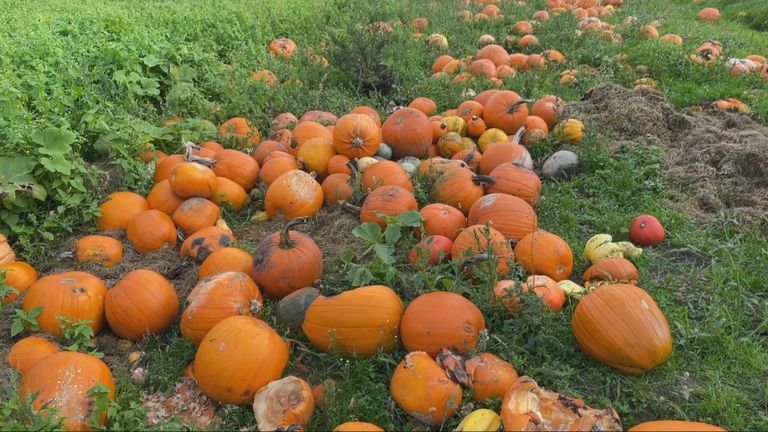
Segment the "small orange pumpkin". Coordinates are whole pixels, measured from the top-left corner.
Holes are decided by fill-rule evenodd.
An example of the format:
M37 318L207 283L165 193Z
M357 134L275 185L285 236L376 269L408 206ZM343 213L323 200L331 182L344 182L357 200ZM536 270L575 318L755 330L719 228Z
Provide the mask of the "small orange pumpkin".
M1 232L0 235L0 264L3 264L13 262L16 260L15 252L14 252L7 239Z
M432 99L424 97L418 97L411 101L408 107L419 110L427 116L433 115L437 110L437 105Z
M155 184L147 196L147 202L150 209L156 209L170 215L184 202L184 198L180 197L174 193L169 180L165 179Z
M651 421L638 424L628 429L628 432L654 432L658 431L679 432L726 432L726 430L717 426L705 423L674 420L659 420L657 421Z
M350 158L359 158L369 156L373 156L377 151L382 141L382 131L371 116L364 114L356 114L352 113L341 117L337 123L333 131L333 146L337 153L344 155Z
M425 205L419 212L424 220L424 236L427 237L435 235L439 235L447 237L452 241L457 237L462 229L466 227L466 218L462 212L456 208L447 204L437 203Z
M179 164L185 162L183 155L179 154L172 154L158 161L156 165L155 170L153 174L153 179L154 183L158 183L162 181L170 178L171 172L174 167Z
M636 285L639 278L639 274L638 270L633 263L626 259L622 258L605 258L598 261L585 271L583 277L584 282L597 281L609 281Z
M42 359L61 350L56 345L45 338L38 336L30 336L16 342L10 349L6 358L5 362L17 370L23 375Z
M517 142L496 142L488 146L483 153L483 157L480 162L479 170L481 174L487 175L491 173L495 168L503 163L512 163L529 169L533 169L532 159L527 149Z
M215 274L229 271L236 272L241 272L251 276L252 274L252 256L246 251L242 249L234 247L225 247L215 251L208 256L199 267L198 272L199 278L202 279Z
M248 199L248 194L240 185L225 177L217 177L215 192L210 198L211 201L218 206L227 206L235 212L239 212L245 205Z
M573 256L570 245L557 235L544 231L534 231L521 238L515 247L515 255L517 259L523 266L529 275L539 274L548 276L556 281L566 280L572 274L573 266Z
M385 430L371 423L356 421L348 422L339 425L333 429L333 432L383 432Z
M484 106L483 115L483 119L488 127L498 128L509 134L517 132L523 126L528 115L527 101L521 98L519 94L508 90L503 90L495 94Z
M107 196L105 201L99 205L100 215L96 218L96 223L100 230L119 230L127 228L132 219L142 212L149 209L149 205L144 197L132 192L127 192L126 191L113 193Z
M144 269L130 271L112 288L107 293L104 301L105 317L110 327L118 336L133 341L139 340L147 333L158 335L165 331L175 319L179 310L179 299L172 285L161 275L153 271Z
M166 246L173 246L176 244L177 234L175 225L169 216L159 210L145 210L137 215L127 227L126 236L129 241L137 252L141 253L154 252Z
M397 367L392 377L390 385L390 391L395 402L408 414L425 424L436 426L441 424L448 418L456 414L460 406L463 393L461 386L448 377L445 370L431 357L426 353L417 351L407 354Z
M333 133L321 124L313 121L305 121L303 120L293 129L290 142L289 151L291 154L296 155L303 144L307 141L314 138L323 138L331 142L334 142Z
M76 244L76 257L79 262L92 262L97 263L106 267L111 267L122 261L123 251L123 247L121 242L111 237L96 235L89 235L78 240Z
M221 213L219 207L212 202L204 198L189 198L183 202L181 206L174 212L172 218L173 222L187 234L192 234L201 229L208 227L213 226L219 218Z
M219 128L219 134L224 140L231 141L241 147L248 147L256 145L261 141L261 136L260 132L256 126L246 119L241 117L234 117L221 124Z
M20 261L17 261L4 264L0 264L0 274L3 278L1 283L11 288L0 300L0 303L4 305L13 302L35 282L38 278L37 272L32 266L25 262Z
M281 142L269 139L261 142L254 150L251 154L251 157L256 160L259 166L263 166L264 160L267 155L274 151L280 151L287 152L287 148Z

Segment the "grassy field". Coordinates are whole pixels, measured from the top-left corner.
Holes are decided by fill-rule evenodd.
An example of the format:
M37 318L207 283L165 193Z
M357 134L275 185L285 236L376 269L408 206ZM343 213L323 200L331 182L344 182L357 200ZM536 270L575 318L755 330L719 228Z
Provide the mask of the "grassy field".
M501 39L516 20L529 18L545 1L531 0L527 7L504 6L505 20L467 24L455 17L462 2L314 0L287 2L140 1L110 2L58 0L28 6L22 2L0 1L7 18L0 33L0 185L4 207L0 207L0 232L9 234L21 256L35 265L50 267L67 238L96 228L92 222L100 197L111 188L148 192L152 174L136 157L146 145L177 152L182 138L199 139L212 136L204 123L161 127L163 120L178 115L220 122L237 114L253 120L266 133L275 114L321 109L341 114L358 105L369 104L383 113L420 95L434 99L442 111L463 102L462 88L487 89L486 82L470 82L462 87L431 78L430 65L440 53L413 39L407 23L418 15L430 19L429 31L447 35L450 45L446 52L457 58L475 53L477 36L487 33ZM546 181L537 210L540 227L566 238L577 256L590 236L604 231L624 240L633 216L650 212L663 221L669 235L663 245L647 249L637 262L641 275L640 285L651 293L669 320L675 348L669 362L642 376L625 376L588 359L576 346L569 324L575 303L554 314L531 303L531 311L508 319L489 297L490 282L474 283L456 276L450 264L419 273L404 263L409 242L399 244L394 274L377 262L367 266L375 283L388 283L408 301L442 275L446 289L467 294L483 310L491 336L483 348L502 357L547 388L581 397L591 406L613 405L627 427L648 419L673 418L710 422L735 431L768 429L768 292L761 272L768 257L765 226L741 224L727 208L716 217L700 222L669 205L677 198L664 173L664 149L635 145L613 146L598 124L588 124L591 133L577 150L584 164L581 174L568 181ZM705 39L718 39L725 48L725 58L768 53L767 10L761 1L710 0L704 4L721 8L724 20L714 25L694 21L700 7L687 0L628 0L609 21L617 24L632 15L644 23L660 20L660 33L679 33L684 39L683 47L669 47L625 29L623 44L611 44L594 36L574 36L575 18L557 17L535 30L543 49L555 48L567 55L566 65L537 73L521 74L504 85L530 98L551 94L576 101L597 84L612 82L629 86L643 75L623 69L613 55L626 52L632 65L645 65L671 103L680 108L735 96L750 105L755 119L768 122L768 85L757 77L732 77L722 65L704 69L686 60ZM316 411L309 429L325 430L358 417L389 430L405 430L411 422L389 396L389 380L405 349L367 359L343 359L294 347L288 374L307 368L312 385L331 377L338 382L327 406ZM105 351L118 381L117 403L112 409L110 430L142 428L144 412L139 395L150 390L170 391L196 350L174 326L162 336L142 342L151 362L145 384L131 382L126 361ZM268 41L284 35L327 56L331 66L325 69L301 55L289 64L267 54ZM382 19L396 27L387 46L377 53L359 38L359 26ZM256 428L250 406L222 406L223 429ZM352 287L349 267L340 262L323 279L326 289L339 292ZM11 403L0 409L2 429L28 427L24 410ZM559 85L560 71L582 64L593 66L599 72L567 87ZM267 67L282 81L301 80L301 86L290 84L272 88L251 80L252 72ZM13 183L31 183L45 190L45 196L14 193ZM276 323L269 307L264 318L287 336L307 345L306 338ZM236 230L249 230L251 210L227 219ZM560 146L552 140L532 149L538 162ZM7 368L2 371L9 395L17 378ZM2 323L0 342L10 344L7 321ZM1 320L11 320L13 304L2 311ZM461 420L455 417L441 428L450 431ZM373 81L385 83L378 92L369 90ZM575 275L587 267L578 256ZM48 128L56 139L35 134ZM157 426L175 430L175 422ZM498 400L486 406L498 410Z

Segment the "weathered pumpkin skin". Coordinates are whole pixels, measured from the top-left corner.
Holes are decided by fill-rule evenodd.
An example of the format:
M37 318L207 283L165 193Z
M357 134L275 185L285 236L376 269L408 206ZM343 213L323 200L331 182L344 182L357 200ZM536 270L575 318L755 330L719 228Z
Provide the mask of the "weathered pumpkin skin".
M398 405L407 413L423 423L435 426L440 424L457 412L460 406L463 392L461 386L448 377L445 370L431 357L425 352L416 351L408 353L404 360L400 362L391 379L390 390L393 398Z
M434 358L441 348L455 347L459 352L464 353L475 347L481 331L485 330L485 322L481 311L469 300L457 294L449 292L436 291L423 294L413 300L405 311L401 323L401 338L406 349L410 351L424 351Z
M525 201L515 196L501 193L492 193L484 196L475 202L468 212L468 225L490 223L491 227L499 231L508 239L519 240L538 229L538 221L534 209Z
M40 306L44 309L37 318L41 331L48 333L58 338L63 334L57 314L75 320L90 320L90 326L96 335L100 331L105 321L104 312L104 298L107 292L104 282L94 275L84 272L66 272L42 277L29 288L21 308L27 313Z
M23 375L42 359L50 355L59 351L58 347L47 339L39 336L30 336L16 342L10 349L6 357L5 362L17 370Z
M253 402L255 393L270 382L281 377L288 361L289 353L287 344L277 332L266 323L256 318L245 316L232 316L220 322L208 332L198 348L194 362L195 377L202 392L218 402L234 404L249 404Z
M372 285L358 288L328 297L320 296L313 301L307 310L302 327L303 331L314 346L325 352L333 352L338 349L343 355L353 355L367 357L373 356L380 349L386 352L394 350L398 345L399 326L403 312L402 302L397 294L390 288L382 285Z
M567 279L573 272L573 256L571 248L565 240L554 234L544 231L534 231L521 238L515 247L515 256L529 275L545 275L556 281Z
M236 241L231 232L217 226L213 226L202 229L187 237L180 247L180 256L190 256L200 262L204 261L208 256L217 250L230 246Z
M650 295L639 287L625 284L603 285L580 299L573 316L572 329L578 345L587 356L627 374L642 374L666 361L672 350L672 338L667 320Z
M313 287L305 287L295 291L281 299L277 304L276 315L279 321L285 324L292 329L300 329L304 321L307 311L312 303L320 296L320 291Z
M56 410L57 415L64 418L63 425L65 430L80 431L91 430L88 425L92 420L93 400L87 397L88 391L97 383L106 387L108 391L107 396L112 401L115 396L115 383L111 372L105 363L92 355L76 352L62 351L50 355L40 360L23 376L18 391L19 399L26 404L29 395L39 392L39 396L32 402L32 406L46 416L45 411L40 411L44 405ZM97 423L104 426L107 422L106 409L98 419Z
M467 373L471 378L473 394L473 400L477 402L482 402L491 398L502 398L507 390L518 377L517 371L510 363L491 353L478 353L466 362Z
M80 238L76 245L76 257L79 262L94 262L102 265L106 267L111 267L122 261L123 251L122 243L116 239L110 237L98 235L91 235Z
M262 431L268 431L288 429L298 425L302 428L306 427L309 423L316 404L313 395L311 386L303 379L292 376L287 376L269 383L256 393L252 406L258 429Z
M322 187L314 178L305 172L297 170L285 172L270 185L265 196L265 210L271 219L286 221L299 217L315 215L322 206L324 199Z
M629 429L628 432L654 432L658 431L677 432L725 432L726 430L717 426L705 423L674 420L659 420L646 422L636 425Z

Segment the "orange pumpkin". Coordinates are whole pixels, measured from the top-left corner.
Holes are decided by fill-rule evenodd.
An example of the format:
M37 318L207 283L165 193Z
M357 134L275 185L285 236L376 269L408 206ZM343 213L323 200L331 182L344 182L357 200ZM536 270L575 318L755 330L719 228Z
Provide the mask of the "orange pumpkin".
M225 149L216 154L216 162L212 170L216 176L224 177L236 183L246 191L250 191L253 187L259 175L259 164L255 159L244 153L238 150L230 149Z
M515 256L529 275L539 274L548 276L556 281L566 280L572 274L573 266L573 255L570 246L561 238L554 234L544 231L533 231L521 238L515 247Z
M496 271L497 275L506 275L509 271L511 265L514 259L513 251L507 242L503 234L493 228L482 225L471 225L461 231L454 241L451 253L452 259L457 261L466 259L478 254L484 253L490 248L497 260Z
M373 119L377 126L381 127L382 123L379 113L372 107L363 105L364 106L359 106L350 111L350 113L367 115Z
M5 362L17 370L22 376L29 371L36 364L41 360L61 350L55 344L44 338L39 336L30 336L16 342L10 349L6 358Z
M462 229L466 227L466 218L462 212L456 208L447 204L435 203L424 206L419 212L424 220L424 237L439 235L449 238L452 242L457 237Z
M565 301L565 294L561 286L554 280L544 275L533 275L528 277L526 281L521 287L524 292L528 292L532 289L534 292L552 311L557 312L561 310ZM513 313L516 309L516 305L509 310ZM494 291L498 299L500 292Z
M111 237L96 235L89 235L78 240L76 244L76 257L79 262L92 262L97 263L106 267L111 267L122 261L123 251L123 247L121 242Z
M311 387L307 382L294 376L289 376L270 382L256 393L253 402L253 410L259 431L269 431L289 429L293 430L297 427L304 428L309 424L315 405Z
M597 281L608 281L632 284L636 285L639 278L639 274L638 270L633 263L626 259L622 258L605 258L598 261L585 271L583 277L584 282Z
M356 421L351 422L347 422L339 425L333 429L333 432L383 432L385 430L371 423Z
M720 13L718 9L710 7L701 10L698 14L698 19L704 21L716 21L720 19Z
M487 175L491 173L495 168L503 163L512 163L529 169L533 169L532 159L527 149L515 142L495 142L486 148L483 152L483 156L479 167L480 173Z
M382 140L382 131L371 116L364 114L357 114L351 113L340 118L333 131L333 146L337 153L344 155L350 158L359 158L369 156L373 156L377 152Z
M173 222L187 234L192 234L201 229L212 226L216 223L220 216L220 208L212 202L203 198L189 198L183 202L181 206L174 212L172 218Z
M454 168L448 170L438 177L434 183L431 192L431 197L436 202L447 204L457 208L466 215L474 203L483 197L484 191L484 185L491 183L492 179L487 176L478 176L468 169L460 168Z
M284 155L288 157L283 157L282 152L276 152L266 160L260 172L261 181L268 186L272 184L277 178L287 172L301 169L302 165L300 161L289 154Z
M494 398L502 398L508 389L518 377L517 371L512 365L495 355L490 353L478 353L466 361L466 368L468 376L471 377L471 387L473 391L473 400L477 402L482 402Z
M198 270L199 279L202 279L215 274L229 271L234 272L241 272L251 276L252 274L252 256L245 250L233 247L226 247L217 250L212 253L203 261Z
M132 192L116 192L107 196L105 201L99 205L100 215L96 218L96 223L100 230L119 230L127 228L132 219L142 212L149 209L149 205L144 197Z
M642 289L632 285L617 284L601 286L580 299L573 316L572 329L578 345L585 354L591 358L625 373L632 374L641 374L665 362L671 353L672 347L671 334L667 320L650 295Z
M479 59L484 59L492 62L495 66L499 66L507 64L507 59L509 55L506 49L499 45L495 44L489 44L477 51L476 57Z
M435 73L442 71L447 64L455 59L449 55L440 55L434 62L432 66L432 72Z
M660 420L658 421L651 421L638 424L628 429L628 432L654 432L658 431L677 432L725 432L726 430L717 426L705 423L674 420Z
M482 118L477 116L472 116L467 122L467 131L470 136L475 137L479 137L487 130L487 126Z
M214 194L216 187L216 174L209 168L203 165L192 162L183 162L173 167L169 181L171 188L175 195L183 198L198 197L207 198Z
M369 191L382 186L392 185L401 187L411 192L413 191L413 185L407 172L399 163L387 160L383 160L368 167L363 173L362 178L362 182L364 190Z
M306 112L299 118L299 122L313 122L318 123L324 126L333 125L339 120L335 115L331 113L326 111L315 110L311 110Z
M126 236L129 241L137 252L142 253L153 252L159 250L167 245L172 246L176 245L177 234L175 225L169 216L159 210L145 210L137 215L127 227Z
M260 315L264 302L258 287L248 275L244 273L228 271L215 274L200 281L193 289L187 297L180 324L181 333L187 339L199 345L204 339L206 333L218 323L229 317L239 315Z
M436 179L445 172L453 168L470 168L465 161L459 160L448 159L441 157L433 157L423 161L419 164L418 171L420 175L431 177L432 179Z
M399 159L406 156L413 156L419 158L424 158L432 142L432 127L430 122L426 115L420 111L413 108L401 108L396 111L386 119L381 129L383 142L387 143L392 149L394 159Z
M464 162L468 165L469 169L475 172L479 169L479 163L482 157L481 153L474 148L462 150L453 155L452 158L454 160L460 160Z
M225 140L232 141L237 145L241 147L248 147L256 145L261 141L261 136L260 132L256 126L246 119L241 117L234 117L221 124L219 128L219 135Z
M291 58L297 47L296 43L288 38L283 37L272 40L269 45L268 48L271 54L279 56L286 60Z
M58 338L64 333L58 316L72 319L76 321L90 321L88 325L97 335L104 323L104 298L107 292L106 287L101 279L89 273L75 271L49 275L38 280L31 285L24 299L22 308L25 312L29 312L38 307L43 308L37 319L41 331L48 333Z
M287 148L281 142L269 139L261 142L251 154L251 157L260 165L258 166L263 166L264 158L269 154L274 151L280 151L287 152Z
M314 138L323 138L330 142L334 142L333 134L326 127L319 123L312 121L302 121L293 129L290 142L289 151L291 154L296 155L303 144L307 141Z
M147 202L150 209L156 209L170 215L184 202L184 198L179 196L174 193L169 180L165 179L155 184L147 196Z
M235 212L239 212L245 205L248 199L248 194L242 187L233 181L225 177L217 177L215 192L210 198L211 201L218 206L226 206Z
M190 256L194 259L200 262L204 261L209 255L219 249L230 246L236 241L231 232L224 229L218 226L211 226L200 230L189 236L185 239L180 248L180 256Z
M202 149L204 149L208 150L212 152L214 157L220 152L224 150L224 147L220 144L214 141L204 141L199 144Z
M11 288L0 300L0 303L4 305L14 301L36 281L38 277L37 272L32 266L25 262L20 261L17 261L4 264L0 264L0 275L2 275L2 280L0 283Z
M481 104L481 105L485 106L491 98L501 91L497 89L490 89L479 93L475 96L474 100Z
M418 110L425 114L426 116L430 116L434 114L437 110L437 106L435 102L431 99L424 97L418 97L411 101L408 107Z
M455 293L439 291L435 291L420 295L409 304L402 317L400 329L403 344L408 351L423 351L433 357L437 355L441 348L454 348L460 352L464 353L474 348L481 333L485 328L485 321L481 312L471 301Z
M304 164L304 169L309 172L315 172L318 179L324 179L328 174L328 165L331 158L336 155L336 151L332 142L321 138L315 138L305 142L299 150L297 156Z
M537 216L530 205L518 197L501 193L492 193L481 197L468 211L468 224L477 224L482 225L489 223L491 227L497 230L508 239L520 240L528 234L537 230L538 226Z
M348 164L350 163L350 159L343 155L334 155L328 162L327 170L329 174L334 174L339 173L346 174L352 176L352 171Z
M16 260L15 252L14 252L7 239L1 232L0 235L0 264L3 264L13 262Z
M161 275L153 271L144 269L130 271L112 288L107 292L104 302L105 316L110 327L118 336L133 341L139 340L147 333L158 335L165 331L175 319L179 310L179 299L172 285Z
M368 194L361 208L360 217L360 223L373 222L377 223L383 228L387 225L382 218L376 214L382 213L388 216L394 217L412 210L418 210L418 205L416 200L412 193L402 187L396 186L382 186L375 189Z
M185 162L183 155L179 154L172 154L158 161L153 175L153 179L154 183L158 183L162 181L170 178L171 172L175 166L181 163Z
M37 362L22 378L18 391L19 400L23 403L31 403L33 408L46 417L48 412L43 407L54 410L57 416L63 419L64 430L86 431L91 429L90 424L95 423L101 426L107 425L107 412L105 408L97 418L94 414L94 400L87 394L97 383L107 388L107 399L114 400L115 394L115 383L111 372L105 363L92 355L76 352L62 351L50 355ZM39 394L34 401L29 399L32 394Z
M532 206L535 206L539 199L541 188L541 181L537 174L532 170L515 165L511 163L502 163L492 170L489 175L495 182L486 186L486 192L490 194L495 193L501 193L515 196L522 199Z
M325 203L331 205L349 201L353 195L355 190L351 183L353 178L350 175L342 173L335 173L326 177L321 186L322 186Z
M399 327L403 310L402 302L397 294L387 286L376 285L357 288L331 296L319 296L309 305L303 321L302 328L310 342L322 352L339 352L344 355L370 357L376 354L379 349L386 352L394 350L398 344Z
M395 402L408 414L423 423L435 426L442 424L448 418L456 414L460 406L463 393L460 385L450 379L443 368L431 357L426 353L417 351L407 354L402 362L401 361L393 374L390 385L390 391Z
M246 316L231 316L218 323L207 333L205 338L199 345L194 362L195 377L202 392L216 401L232 404L247 404L252 402L256 393L268 383L280 378L287 365L289 354L287 344L273 328L261 320Z
M291 170L278 177L268 188L264 199L265 203L265 210L271 220L287 221L299 217L315 215L322 206L324 198L322 187L313 177L305 172L297 170Z
M502 90L495 94L484 106L483 115L483 119L488 127L497 128L502 130L508 134L515 133L519 129L524 126L528 114L527 101L521 98L520 95L512 91Z
M323 262L321 251L313 240L308 235L290 229L294 226L308 222L308 218L300 218L289 221L281 231L270 235L261 240L254 253L253 266L252 272L254 279L270 298L279 299L303 287L310 286L322 276Z

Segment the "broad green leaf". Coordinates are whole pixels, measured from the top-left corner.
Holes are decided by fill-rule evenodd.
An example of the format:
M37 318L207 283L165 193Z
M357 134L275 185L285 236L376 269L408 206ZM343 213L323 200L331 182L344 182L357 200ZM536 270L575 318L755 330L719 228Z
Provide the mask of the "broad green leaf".
M394 250L390 245L384 244L379 243L374 245L374 252L381 260L387 264L391 264L395 262Z
M419 227L424 219L419 212L415 211L416 210L412 210L401 214L395 217L395 218L400 224L411 227Z
M17 183L34 183L35 179L32 175L33 170L37 163L34 159L22 156L8 157L2 156L4 157L0 157L0 182Z
M68 153L71 151L71 145L74 141L76 136L72 131L51 127L40 131L36 131L31 137L32 141L41 146L38 150L41 154L52 155L60 155Z
M382 243L382 234L380 226L378 224L371 222L365 222L354 229L352 232L355 236L370 243Z
M153 55L148 55L144 57L143 56L142 61L143 63L150 68L158 65L162 63L161 59Z
M71 175L71 162L66 159L61 154L57 154L49 158L41 158L40 161L43 166L50 172L57 172L66 175Z
M384 237L386 244L393 244L397 242L401 237L401 227L398 225L388 225L384 232Z
M369 284L373 279L373 274L366 268L362 266L356 265L350 269L349 274L350 279L351 283L355 286L364 286Z

